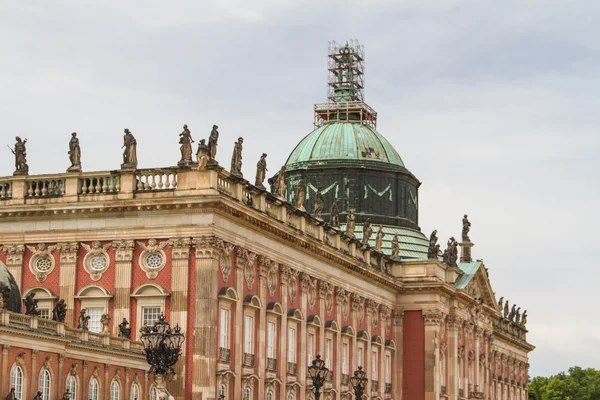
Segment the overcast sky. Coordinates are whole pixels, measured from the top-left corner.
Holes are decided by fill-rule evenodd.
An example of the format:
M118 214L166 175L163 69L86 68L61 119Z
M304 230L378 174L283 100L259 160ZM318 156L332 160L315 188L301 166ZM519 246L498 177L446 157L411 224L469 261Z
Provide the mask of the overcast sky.
M360 1L273 0L177 1L0 0L0 120L3 141L12 146L15 134L27 138L30 174L63 172L68 166L67 149L71 131L79 132L84 171L119 169L123 128L128 127L138 139L139 168L175 165L179 158L178 133L186 122L196 140L207 136L213 124L219 124L221 136L218 158L228 168L235 138L244 136L244 173L251 178L260 153L267 151L270 174L280 167L297 142L312 130L313 103L326 100L326 42L358 38L365 47L367 60L366 101L379 112L378 130L396 147L408 168L423 182L420 191L420 225L426 234L437 228L441 239L460 235L462 214L470 214L474 258L484 258L497 297L503 296L529 312L529 341L538 347L531 355L531 375L553 374L575 365L600 368L600 327L597 295L599 275L596 229L599 225L600 79L599 5L597 1L366 0ZM0 154L0 175L11 175L14 159L6 147Z

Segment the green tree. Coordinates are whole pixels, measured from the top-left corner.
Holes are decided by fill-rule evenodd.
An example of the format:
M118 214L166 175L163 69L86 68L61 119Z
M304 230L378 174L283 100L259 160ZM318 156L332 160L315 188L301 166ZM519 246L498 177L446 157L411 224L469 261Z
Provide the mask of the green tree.
M568 369L568 375L563 372L550 377L536 377L530 380L529 385L529 400L600 400L600 371L592 368L583 369L580 367L573 367Z

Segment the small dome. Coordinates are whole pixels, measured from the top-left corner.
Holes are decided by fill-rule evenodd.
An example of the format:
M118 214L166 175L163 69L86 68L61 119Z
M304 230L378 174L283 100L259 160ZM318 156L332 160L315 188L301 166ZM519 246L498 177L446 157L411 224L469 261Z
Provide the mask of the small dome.
M374 129L364 124L348 122L326 123L309 134L298 144L289 157L286 163L286 171L305 167L309 164L317 164L326 163L330 165L332 161L338 160L347 165L358 160L364 167L369 164L373 166L378 165L386 169L406 171L403 162L398 153L384 137Z
M19 288L15 279L6 266L6 265L0 262L0 292L6 287L10 288L10 291L8 303L5 307L10 311L20 313L22 309L21 295Z

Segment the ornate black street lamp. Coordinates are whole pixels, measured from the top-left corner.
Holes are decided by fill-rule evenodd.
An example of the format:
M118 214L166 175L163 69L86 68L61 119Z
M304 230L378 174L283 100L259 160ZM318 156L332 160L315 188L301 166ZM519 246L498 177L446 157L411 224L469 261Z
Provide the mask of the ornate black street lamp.
M313 388L315 396L315 400L319 400L321 392L320 391L329 372L329 369L325 365L325 361L321 360L321 356L317 355L315 359L312 361L312 365L308 367L308 374L311 379L313 384Z
M355 399L361 400L366 386L368 382L366 375L361 366L357 368L359 369L354 372L354 376L350 378L350 383L352 384L355 394Z
M175 373L172 367L177 361L180 355L182 345L185 339L177 324L173 330L165 320L165 316L161 313L156 323L152 326L146 326L141 329L142 334L140 339L143 344L146 358L151 367L149 372L154 372L154 378L157 394L164 392L168 398L170 394L163 385L168 376Z

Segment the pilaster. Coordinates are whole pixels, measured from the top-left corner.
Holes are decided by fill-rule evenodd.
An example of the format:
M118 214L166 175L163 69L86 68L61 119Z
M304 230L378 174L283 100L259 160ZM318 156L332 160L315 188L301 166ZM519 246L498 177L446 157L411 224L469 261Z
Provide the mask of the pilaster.
M119 325L125 317L130 322L130 300L133 252L135 245L133 240L122 240L111 243L115 250L115 292L114 303L113 332L119 332Z
M8 393L9 389L10 378L8 370L8 356L10 345L2 344L2 359L0 379L0 387L3 393Z
M403 323L404 311L401 309L397 309L393 311L393 320L392 331L394 340L396 344L396 351L394 357L392 381L392 397L401 400L403 399L402 387L403 373L403 365L402 361L403 355Z
M74 304L76 271L78 256L78 247L80 245L76 242L70 242L68 243L60 243L56 245L60 251L60 263L59 280L60 284L59 293L59 297L65 300L66 306L66 311L65 322L70 326L75 326Z
M448 341L448 385L447 392L450 400L457 400L459 385L459 375L458 370L459 366L458 361L458 331L461 325L458 317L452 315L448 317L448 329L447 327Z
M271 268L278 268L277 264L266 257L262 256L258 256L258 296L263 306L260 308L259 313L257 345L255 352L255 362L257 362L258 372L258 376L264 376L266 369L266 339L265 334L267 329L266 324L267 289L267 276ZM264 379L258 380L257 395L259 399L265 398L265 390ZM279 337L284 337L283 334Z
M424 310L423 315L425 326L425 335L424 333L425 344L425 400L439 400L440 387L439 382L439 377L440 373L439 366L439 357L438 352L440 331L440 325L444 315L439 310Z
M37 392L37 388L39 384L39 379L37 379L38 374L37 371L37 360L39 351L33 348L31 358L31 367L29 375L30 375L30 388L29 390L30 396L34 396ZM24 397L28 397L27 396L24 392Z

